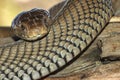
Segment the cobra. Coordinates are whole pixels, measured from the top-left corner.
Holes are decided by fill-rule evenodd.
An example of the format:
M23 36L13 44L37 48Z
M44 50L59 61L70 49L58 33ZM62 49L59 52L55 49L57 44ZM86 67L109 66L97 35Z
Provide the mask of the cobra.
M54 17L53 19L49 18L49 13L44 10L42 10L42 16L41 14L41 10L37 9L35 9L25 12L19 14L14 20L12 24L13 29L16 35L17 35L24 39L30 40L34 40L40 38L42 39L30 42L29 42L22 40L2 46L0 48L0 76L1 80L33 80L40 79L56 71L61 69L63 66L67 65L72 61L79 55L82 55L84 52L91 44L95 39L102 31L108 23L110 19L113 15L112 3L111 0L66 0L64 4ZM39 28L40 32L36 32L36 27ZM33 38L38 35L40 35L36 38ZM37 14L38 16L36 20L36 18ZM23 28L23 33L21 32L22 30ZM28 18L30 19L25 19Z

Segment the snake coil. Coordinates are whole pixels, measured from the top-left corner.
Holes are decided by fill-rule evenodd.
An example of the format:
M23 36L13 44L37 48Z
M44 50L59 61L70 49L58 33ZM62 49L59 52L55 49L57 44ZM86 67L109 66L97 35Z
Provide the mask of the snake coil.
M38 22L40 24L45 25L46 28L46 24L50 29L49 33L43 39L31 42L29 42L22 40L2 46L0 46L0 80L28 80L39 79L59 69L68 63L72 60L78 55L81 55L83 52L94 40L100 33L104 28L112 16L113 14L112 4L111 0L67 0L64 5L56 15L53 19L54 20L48 24L46 23L47 22L49 23L49 19L43 16L45 20L46 22L44 22L44 20L38 19L43 22L45 23ZM31 18L33 19L27 19L31 21L24 20L28 22L24 27L27 25L32 26L28 23L32 23L36 20L35 16L38 13L34 13L36 14L34 15L31 15L31 17L26 17L30 15L24 15L26 16L24 17ZM31 32L34 36L34 31L33 33ZM35 33L35 35L37 34L39 33ZM20 16L17 17L20 18ZM24 23L24 22L25 21L21 22ZM28 13L30 12L29 10ZM20 21L15 21L18 22Z

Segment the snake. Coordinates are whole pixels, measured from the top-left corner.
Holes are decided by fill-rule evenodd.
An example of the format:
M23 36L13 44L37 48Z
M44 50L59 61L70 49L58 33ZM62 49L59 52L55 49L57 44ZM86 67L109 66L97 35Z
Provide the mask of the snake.
M65 0L67 1L63 1L64 5L62 5L60 11L59 9L52 19L51 16L49 12L45 10L35 8L31 10L22 12L16 16L12 23L12 28L14 33L19 37L23 39L15 42L3 45L0 46L0 80L34 80L41 79L61 69L72 61L78 56L82 55L87 48L91 45L98 35L102 32L112 16L113 16L114 12L112 6L112 1L110 0Z

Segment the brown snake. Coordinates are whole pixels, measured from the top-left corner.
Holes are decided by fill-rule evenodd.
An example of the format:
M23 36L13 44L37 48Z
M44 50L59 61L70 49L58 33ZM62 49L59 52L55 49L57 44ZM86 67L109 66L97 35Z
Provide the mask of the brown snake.
M64 5L56 15L53 20L51 24L47 24L48 27L50 27L50 32L43 39L34 41L33 42L29 42L22 40L12 43L2 46L0 46L0 80L28 80L39 79L59 69L65 65L66 65L77 56L82 54L86 49L89 46L105 27L112 16L113 15L112 4L111 0L67 0Z

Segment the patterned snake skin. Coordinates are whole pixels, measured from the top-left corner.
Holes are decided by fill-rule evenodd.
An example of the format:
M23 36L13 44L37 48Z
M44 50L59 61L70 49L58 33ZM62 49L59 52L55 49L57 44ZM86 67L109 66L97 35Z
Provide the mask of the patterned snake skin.
M20 41L2 46L0 46L0 80L34 80L39 79L59 69L65 65L78 55L81 55L83 52L94 40L104 28L113 14L113 12L111 4L111 0L67 0L63 7L60 11L55 18L51 27L50 33L44 38L40 40L33 42L28 42L20 40Z

